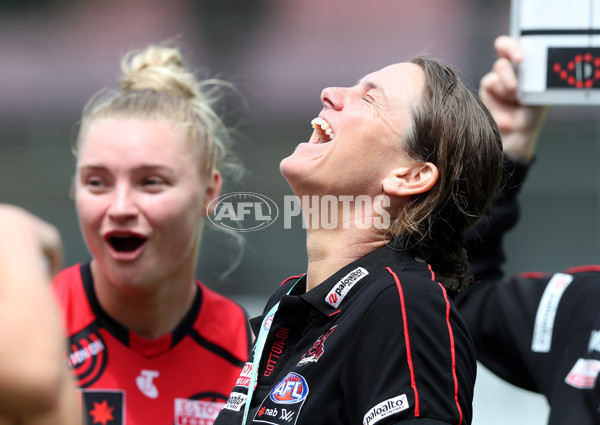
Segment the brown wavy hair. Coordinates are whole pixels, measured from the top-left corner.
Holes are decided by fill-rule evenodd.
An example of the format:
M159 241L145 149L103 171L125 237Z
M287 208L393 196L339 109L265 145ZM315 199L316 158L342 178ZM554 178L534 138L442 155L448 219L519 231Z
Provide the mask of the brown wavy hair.
M405 134L404 147L412 159L434 163L439 171L438 181L430 191L411 198L407 207L402 210L391 226L392 235L403 242L404 246L420 258L428 262L438 277L449 289L462 290L471 282L472 278L466 250L463 245L463 233L479 219L491 202L500 181L503 161L501 137L494 119L480 100L457 76L451 67L428 55L420 55L409 61L421 67L425 75L425 82L420 103L412 107L413 125Z

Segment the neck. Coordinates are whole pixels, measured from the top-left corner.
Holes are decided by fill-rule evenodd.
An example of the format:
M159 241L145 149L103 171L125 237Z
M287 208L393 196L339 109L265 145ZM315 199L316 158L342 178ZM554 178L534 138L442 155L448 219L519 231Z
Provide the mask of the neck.
M349 264L385 245L390 240L385 238L385 231L376 232L371 229L359 229L353 228L341 230L308 230L307 235L307 251L308 255L307 280L307 291L317 286L340 269Z
M96 295L100 304L107 314L134 333L146 339L155 339L170 333L175 329L185 316L192 305L198 289L192 272L170 277L163 282L157 282L149 288L129 288L110 281L94 260L92 264L92 274L94 278Z
M326 220L331 217L324 211L319 210L319 205L312 205L302 204L302 210L307 230L307 251L308 255L307 280L307 291L315 287L346 265L351 263L384 245L389 241L388 229L390 216L387 209L389 200L386 196L373 197L374 202L370 204L353 202L343 203L341 197L337 206L335 220Z

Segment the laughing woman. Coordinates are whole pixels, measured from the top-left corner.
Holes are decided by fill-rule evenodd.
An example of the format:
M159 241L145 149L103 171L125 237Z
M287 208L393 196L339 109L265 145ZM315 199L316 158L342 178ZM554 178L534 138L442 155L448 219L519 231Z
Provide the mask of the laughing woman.
M446 293L446 288L462 288L471 282L465 250L461 243L463 231L481 215L493 196L500 177L502 154L498 129L486 109L449 68L433 58L420 57L408 63L396 64L365 76L356 86L327 88L321 94L322 107L312 137L281 162L280 169L296 196L301 199L307 226L307 273L285 281L268 302L263 315L251 321L257 337L255 348L216 424L327 425L391 424L448 425L469 424L476 367L475 355L468 332ZM315 215L317 207L306 202L320 199L329 209Z
M84 413L91 423L129 424L212 423L230 391L248 355L249 331L244 311L236 304L210 290L194 277L203 220L210 202L219 196L222 182L217 166L226 151L221 136L222 124L211 107L212 98L203 93L214 81L199 82L184 68L180 52L175 48L151 46L143 51L127 55L122 62L121 90L103 91L92 98L84 110L75 149L77 159L74 194L81 230L92 256L91 261L68 268L52 282L65 317L70 345L67 360L83 391Z

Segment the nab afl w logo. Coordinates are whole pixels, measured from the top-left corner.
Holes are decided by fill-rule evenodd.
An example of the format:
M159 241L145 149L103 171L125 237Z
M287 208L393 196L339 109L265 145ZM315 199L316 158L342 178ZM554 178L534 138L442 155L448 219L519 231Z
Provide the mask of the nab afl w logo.
M108 356L103 339L95 326L93 325L70 337L69 346L66 361L69 367L74 370L75 375L81 388L85 388L93 384L102 374L107 364Z

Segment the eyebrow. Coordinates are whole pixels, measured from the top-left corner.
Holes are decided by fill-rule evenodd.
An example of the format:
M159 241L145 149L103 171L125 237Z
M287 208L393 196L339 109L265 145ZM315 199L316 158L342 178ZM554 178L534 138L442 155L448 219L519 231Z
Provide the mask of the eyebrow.
M373 89L380 93L383 98L387 99L386 93L385 92L383 88L374 82L372 81L365 81L361 79L362 80L358 80L357 85L360 86L364 86L369 90Z
M142 171L143 172L150 172L158 170L173 171L173 169L164 165L156 164L152 164L148 165L142 165L133 169L134 172ZM103 165L89 164L85 164L77 168L83 170L88 170L97 172L110 171L109 167Z

